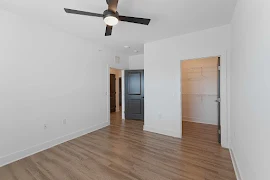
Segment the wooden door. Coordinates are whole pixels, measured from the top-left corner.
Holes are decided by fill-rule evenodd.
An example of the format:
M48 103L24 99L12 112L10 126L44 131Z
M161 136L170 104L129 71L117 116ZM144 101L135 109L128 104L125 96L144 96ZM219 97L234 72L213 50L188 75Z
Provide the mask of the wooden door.
M119 106L122 106L122 79L123 78L119 77Z
M128 70L130 71L125 71L125 113L126 119L144 120L144 71L142 70Z
M110 74L110 111L112 112L116 112L116 81L115 74Z

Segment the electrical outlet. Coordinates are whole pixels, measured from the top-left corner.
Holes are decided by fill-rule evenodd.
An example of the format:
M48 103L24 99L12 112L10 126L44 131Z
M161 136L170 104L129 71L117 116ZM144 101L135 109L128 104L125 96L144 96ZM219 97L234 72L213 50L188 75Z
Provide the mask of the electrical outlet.
M67 123L66 119L64 119L62 123L65 124Z
M46 130L48 128L46 123L45 125L44 123L44 130Z

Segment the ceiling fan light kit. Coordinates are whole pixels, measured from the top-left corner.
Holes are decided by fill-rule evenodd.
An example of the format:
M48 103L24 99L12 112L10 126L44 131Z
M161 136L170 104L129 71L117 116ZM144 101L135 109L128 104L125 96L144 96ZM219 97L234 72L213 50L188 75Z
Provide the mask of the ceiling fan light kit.
M105 36L110 36L112 33L112 28L120 21L132 23L135 23L145 25L149 25L151 19L139 18L135 17L123 16L119 15L117 11L118 0L106 0L106 1L108 5L108 10L105 10L103 14L94 13L71 9L67 9L67 8L64 9L66 13L81 15L91 16L98 17L103 17L103 19L106 25L107 25L105 33Z
M105 10L103 14L103 18L106 25L113 26L114 26L118 23L119 19L119 15L118 12L115 13L109 10Z

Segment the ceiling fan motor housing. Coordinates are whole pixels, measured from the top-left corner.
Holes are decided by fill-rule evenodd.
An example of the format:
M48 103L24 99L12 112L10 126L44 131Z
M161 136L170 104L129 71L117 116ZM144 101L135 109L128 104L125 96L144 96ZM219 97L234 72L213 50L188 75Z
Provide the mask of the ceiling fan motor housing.
M115 18L119 19L119 13L118 12L114 12L109 10L105 10L103 14L103 19L104 19L109 16L115 17Z

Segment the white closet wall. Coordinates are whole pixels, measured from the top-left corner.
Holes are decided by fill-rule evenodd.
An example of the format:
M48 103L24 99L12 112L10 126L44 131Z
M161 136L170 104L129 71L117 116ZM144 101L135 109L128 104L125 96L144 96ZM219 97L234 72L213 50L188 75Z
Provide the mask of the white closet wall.
M211 124L218 125L218 113L217 115L218 109L216 100L217 98L217 87L218 77L217 75L218 57L213 57L211 58L207 58L195 60L190 60L182 61L181 65L182 79L182 115L183 121L199 122L200 123Z

